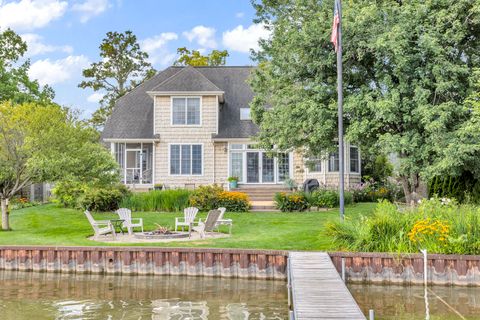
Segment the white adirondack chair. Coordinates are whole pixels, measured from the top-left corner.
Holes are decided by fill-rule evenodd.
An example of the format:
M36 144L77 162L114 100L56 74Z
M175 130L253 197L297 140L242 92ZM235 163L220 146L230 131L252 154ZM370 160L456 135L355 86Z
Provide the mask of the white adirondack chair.
M111 233L114 240L116 239L116 234L115 229L111 222L108 220L94 220L94 219L91 214L88 210L85 210L85 214L94 231L94 237L95 239L99 237L101 235L105 235Z
M218 232L220 224L221 225L228 225L229 227L229 234L231 234L232 224L233 226L233 220L231 219L224 219L224 217L223 217L226 211L226 209L225 207L221 207L217 209L220 211L220 214L215 225L215 227L217 230Z
M128 230L128 234L131 235L133 234L133 229L136 227L141 228L142 233L144 231L143 226L143 219L141 218L132 218L131 215L131 210L126 208L121 208L116 211L116 212L121 220L124 220L122 227L126 228Z
M190 225L194 223L194 220L198 212L198 208L194 207L189 207L184 209L184 217L182 218L176 217L175 220L175 231L177 231L178 227L181 226L183 232L185 226L190 227Z
M205 238L207 232L212 232L215 227L215 225L220 215L221 214L219 210L210 210L208 214L205 222L202 222L200 218L197 226L192 226L192 230L197 232L199 233L201 238Z

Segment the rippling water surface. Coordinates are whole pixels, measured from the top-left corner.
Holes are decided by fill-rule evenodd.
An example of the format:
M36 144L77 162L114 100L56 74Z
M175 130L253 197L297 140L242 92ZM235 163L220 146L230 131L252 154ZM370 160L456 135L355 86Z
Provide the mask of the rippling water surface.
M375 320L417 320L415 319L445 320L480 319L480 287L460 287L432 286L428 288L426 294L423 286L366 285L350 284L348 286L352 294L364 313L368 315L369 308L375 310Z
M287 319L288 315L286 283L282 281L271 281L198 277L162 276L130 276L72 275L45 273L0 271L0 320L19 319L37 320L44 319L154 319L163 320L172 319L177 320L210 319Z

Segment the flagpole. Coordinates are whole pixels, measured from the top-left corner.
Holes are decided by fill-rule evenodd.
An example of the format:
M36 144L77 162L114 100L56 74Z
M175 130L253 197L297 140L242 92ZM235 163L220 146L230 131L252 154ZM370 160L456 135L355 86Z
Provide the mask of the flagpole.
M338 28L337 53L337 83L338 105L338 132L339 164L339 202L340 218L343 222L344 218L344 173L344 149L343 126L343 79L342 74L343 70L342 61L342 11L341 0L336 0L337 4L339 20Z

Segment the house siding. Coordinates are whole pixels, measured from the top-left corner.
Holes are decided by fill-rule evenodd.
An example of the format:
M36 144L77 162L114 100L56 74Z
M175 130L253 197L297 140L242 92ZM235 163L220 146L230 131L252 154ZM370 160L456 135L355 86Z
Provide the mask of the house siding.
M226 181L228 177L229 173L228 164L229 166L228 153L228 143L224 142L218 142L214 144L215 152L215 183L220 185L226 188Z
M215 96L201 96L201 126L171 126L171 96L155 96L155 132L160 137L155 150L155 183L163 183L171 187L195 187L202 184L212 184L214 181L214 144L212 140L212 136L217 130L218 103ZM169 170L169 144L202 144L203 160L203 170L202 175L170 175Z

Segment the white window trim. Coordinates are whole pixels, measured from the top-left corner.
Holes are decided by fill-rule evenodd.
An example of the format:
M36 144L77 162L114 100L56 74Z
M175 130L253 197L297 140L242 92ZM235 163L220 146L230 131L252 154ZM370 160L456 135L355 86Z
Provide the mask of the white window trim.
M204 143L168 143L168 176L177 177L177 176L188 177L202 177L204 174ZM201 147L201 163L202 161L201 170L201 174L180 174L182 173L176 174L172 174L171 171L171 146L173 145L191 145L189 146L196 145L200 145ZM180 152L180 172L181 170L181 150ZM191 152L192 154L192 150L191 148ZM191 161L192 163L192 159L191 157Z
M252 120L251 115L251 108L240 108L240 120L245 121L247 121ZM249 110L248 113L248 118L242 118L242 110Z
M170 96L170 123L171 127L201 127L202 125L203 119L202 115L203 105L203 101L202 96ZM198 98L200 102L200 108L199 113L200 111L200 123L198 124L173 124L173 99L176 98L181 98L185 99L190 98ZM185 117L187 117L187 113L185 109ZM187 108L187 104L186 103L185 108Z

